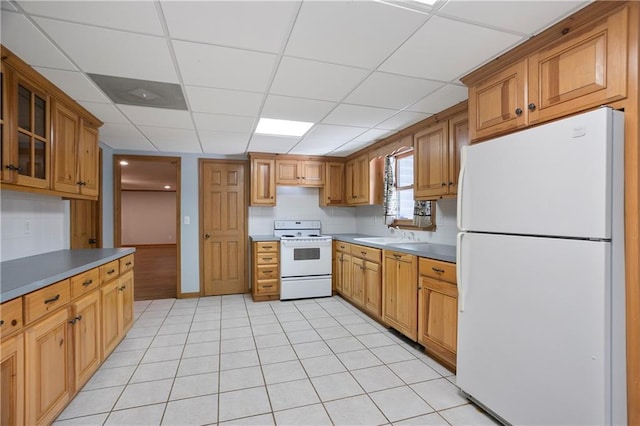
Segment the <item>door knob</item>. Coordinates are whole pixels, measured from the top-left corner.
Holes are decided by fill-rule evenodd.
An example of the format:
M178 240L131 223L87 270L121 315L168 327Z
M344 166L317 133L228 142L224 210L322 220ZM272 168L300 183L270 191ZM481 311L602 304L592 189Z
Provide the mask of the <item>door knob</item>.
M210 234L206 233L204 235L204 239L208 239L212 236Z
M95 238L90 238L88 241L89 244L95 244L97 243L97 239Z

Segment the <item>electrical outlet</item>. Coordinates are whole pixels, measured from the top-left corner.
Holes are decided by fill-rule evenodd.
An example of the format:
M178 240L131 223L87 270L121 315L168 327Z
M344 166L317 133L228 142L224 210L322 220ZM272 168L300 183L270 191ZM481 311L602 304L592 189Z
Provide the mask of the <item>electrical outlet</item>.
M27 219L24 223L24 234L26 235L30 235L31 233L31 221Z
M184 216L184 223L185 225L189 225L190 223L190 216Z

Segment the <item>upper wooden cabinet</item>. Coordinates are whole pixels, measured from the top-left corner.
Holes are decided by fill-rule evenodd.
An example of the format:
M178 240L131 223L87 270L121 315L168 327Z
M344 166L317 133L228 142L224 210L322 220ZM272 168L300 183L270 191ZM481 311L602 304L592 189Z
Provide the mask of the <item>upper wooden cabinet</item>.
M325 165L325 181L324 186L320 188L319 195L319 206L341 206L346 205L345 190L345 164L341 162L327 162Z
M97 199L99 191L99 162L98 128L102 123L72 99L4 47L0 45L2 56L1 80L2 94L2 107L0 111L1 139L0 156L1 162L0 181L12 189L20 190L24 187L37 188L39 193L51 193L72 198Z
M276 202L275 185L275 160L272 158L251 158L251 188L250 205L255 206L275 206Z
M471 140L481 139L501 134L529 125L564 116L627 97L627 52L629 23L628 6L621 6L613 10L602 14L584 24L579 24L573 28L570 23L561 31L545 37L557 37L534 49L528 46L537 45L543 41L538 37L514 50L506 64L504 59L500 64L493 62L461 79L469 88L469 119Z
M346 201L348 205L369 205L382 204L382 183L383 163L383 159L375 159L370 162L367 153L347 161L345 168L346 194Z
M414 137L414 198L418 200L434 200L446 196L457 194L458 175L460 170L460 162L461 148L469 143L468 118L467 111L463 111L445 120L416 133Z
M275 160L276 174L276 185L283 185L319 186L324 185L325 179L325 163L321 161L308 160L282 159Z

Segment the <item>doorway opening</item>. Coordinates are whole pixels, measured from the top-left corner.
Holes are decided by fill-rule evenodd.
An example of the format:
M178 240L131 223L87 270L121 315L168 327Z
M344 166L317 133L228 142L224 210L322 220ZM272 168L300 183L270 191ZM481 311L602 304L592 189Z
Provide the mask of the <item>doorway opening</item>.
M134 271L135 287L134 300L145 300L180 297L180 157L170 157L124 155L114 155L114 204L115 212L114 241L116 247L136 247L135 255L136 263Z

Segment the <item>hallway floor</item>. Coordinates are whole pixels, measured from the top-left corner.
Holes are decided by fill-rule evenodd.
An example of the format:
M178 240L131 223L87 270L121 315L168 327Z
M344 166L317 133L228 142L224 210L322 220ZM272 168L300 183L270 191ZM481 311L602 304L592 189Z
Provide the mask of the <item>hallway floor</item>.
M279 301L254 303L249 294L191 299L165 299L135 302L136 321L127 336L54 423L58 425L165 425L209 424L280 425L478 425L495 423L466 400L455 385L455 376L451 372L338 297L286 302Z

